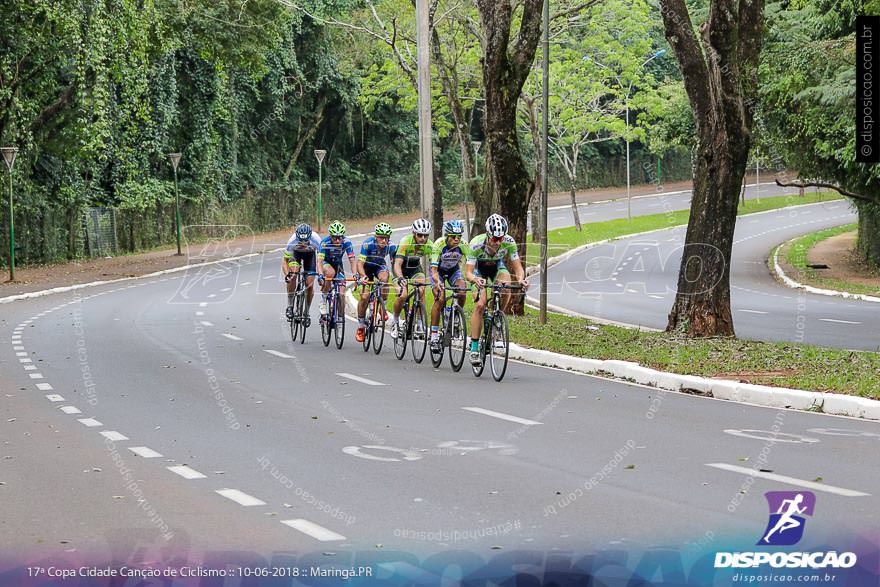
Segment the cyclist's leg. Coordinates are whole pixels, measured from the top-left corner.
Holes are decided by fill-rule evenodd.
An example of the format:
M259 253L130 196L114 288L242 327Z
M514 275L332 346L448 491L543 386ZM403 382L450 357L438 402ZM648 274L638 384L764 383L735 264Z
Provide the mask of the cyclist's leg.
M324 263L323 268L324 282L322 287L322 291L325 295L329 293L332 286L332 280L337 276L337 272L333 265Z
M366 308L369 300L371 287L368 285L364 285L362 289L358 303L357 312L359 327L364 327ZM364 271L367 280L371 281L376 279L376 275L375 266L369 265L365 265Z
M376 277L382 284L380 290L382 294L383 304L382 308L387 315L387 308L385 302L387 300L389 293L389 288L388 284L390 276L389 270L383 265L376 273Z
M431 327L432 339L436 329L439 327L440 317L445 301L445 291L444 286L446 279L443 274L439 274L439 283L435 283L433 277L433 272L430 279L431 285L435 286L438 290L439 295L435 295L431 310Z
M463 289L466 287L466 283L459 269L454 275L452 275L449 279L451 286L456 288ZM455 292L455 296L460 307L464 308L466 301L466 291Z
M478 288L474 291L474 308L471 318L471 350L474 351L482 333L483 323L483 313L486 307L488 295L488 291ZM482 274L479 267L475 267L474 272L476 276L482 277L486 280L487 284L491 283L491 279L489 275Z
M503 262L500 262L498 272L497 283L510 284L512 280L512 277ZM512 302L512 290L506 289L501 291L501 308L504 313L508 313L510 305Z

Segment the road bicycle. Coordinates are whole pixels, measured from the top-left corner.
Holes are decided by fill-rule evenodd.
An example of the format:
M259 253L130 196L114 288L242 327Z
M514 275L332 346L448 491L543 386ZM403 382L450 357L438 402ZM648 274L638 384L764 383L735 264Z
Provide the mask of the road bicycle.
M337 349L341 349L343 345L345 333L345 297L341 292L341 284L350 281L356 281L356 278L331 278L332 286L327 295L327 313L322 315L320 319L322 338L325 347L329 346L331 339L331 335L335 336L335 342Z
M386 305L383 290L388 285L381 281L375 280L368 282L362 282L366 285L370 286L370 293L365 318L365 330L363 344L363 348L365 352L369 351L372 341L372 347L375 354L380 354L384 340L386 316Z
M483 330L479 343L480 365L472 365L473 372L476 377L480 377L485 367L487 353L492 374L496 382L500 382L503 378L507 368L509 349L509 334L506 316L501 308L500 290L522 290L522 285L516 284L494 283L483 288L492 292L488 299L483 315Z
M427 347L428 337L426 309L424 303L423 288L430 284L424 283L409 283L415 290L407 295L401 313L404 319L404 325L398 325L397 335L394 339L395 355L399 361L405 356L408 341L412 341L411 345L412 355L415 362L419 364L423 361Z
M309 310L307 300L307 293L308 287L306 284L308 277L318 274L314 272L305 272L293 273L290 279L296 279L297 281L294 293L294 299L292 307L292 312L288 312L288 320L290 324L291 340L296 343L298 337L301 344L305 341L306 330L310 324Z
M464 363L468 341L467 328L464 311L458 303L455 294L469 291L470 288L450 287L444 287L445 291L454 293L450 295L445 295L444 304L439 327L439 336L440 342L439 351L435 352L432 347L431 352L431 362L436 369L441 365L446 348L449 348L450 365L454 372L458 372Z

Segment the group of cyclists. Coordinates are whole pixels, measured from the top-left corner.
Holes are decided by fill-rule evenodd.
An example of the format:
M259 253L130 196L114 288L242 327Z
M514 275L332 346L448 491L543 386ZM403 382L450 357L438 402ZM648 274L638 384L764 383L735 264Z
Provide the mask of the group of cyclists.
M450 220L443 223L443 236L432 242L430 238L432 227L430 220L421 217L412 222L411 231L396 244L391 242L392 228L386 221L376 224L372 235L365 239L357 256L344 223L333 221L328 228L328 237L320 238L308 224L298 224L284 251L281 267L287 284L288 300L286 314L287 320L293 320L293 301L300 273L305 277L307 290L307 306L312 306L314 280L317 275L321 291L320 315L326 321L328 309L327 299L333 281L340 283L340 291L344 294L346 270L344 265L346 260L354 283L358 286L379 282L386 298L392 280L397 286L397 295L388 321L391 337L395 338L404 331L399 317L407 299L416 287L430 286L435 294L431 310L429 345L436 352L440 344L439 324L448 285L452 290L459 305L465 307L467 283L473 285L474 310L471 316L470 360L473 365L480 365L479 339L483 328L483 314L488 298L483 289L490 283L520 284L524 290L528 285L515 240L508 233L508 221L499 214L492 214L485 222L486 232L475 237L469 243L464 240L464 226L460 220ZM368 288L362 287L357 306L358 327L355 335L357 342L363 342L365 334L365 314L370 295ZM510 304L511 290L505 290L502 295L502 306L506 308ZM310 320L306 311L305 326L309 326Z

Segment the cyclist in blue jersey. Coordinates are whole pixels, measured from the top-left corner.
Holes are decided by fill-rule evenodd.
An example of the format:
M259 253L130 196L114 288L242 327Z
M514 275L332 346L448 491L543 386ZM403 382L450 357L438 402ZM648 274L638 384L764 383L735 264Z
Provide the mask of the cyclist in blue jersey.
M430 344L432 351L436 353L440 351L439 329L440 317L445 304L446 294L445 285L463 289L466 285L462 271L462 266L470 251L467 243L462 241L463 233L463 224L458 220L449 220L442 225L444 235L434 242L432 249L430 274L434 295L434 301L431 311ZM466 292L461 291L454 294L460 307L464 308L466 300Z
M375 225L374 234L363 242L358 259L358 273L367 280L377 280L383 282L383 296L388 296L388 289L387 285L390 273L386 262L386 258L391 262L396 254L397 246L390 242L392 227L383 221ZM358 342L363 342L365 335L365 315L370 293L369 288L363 288L358 304L357 312L358 320L358 326L355 337ZM387 311L385 319L387 320Z
M308 273L314 273L316 269L316 260L317 252L320 246L320 240L308 224L303 223L297 226L294 233L289 240L285 248L282 261L282 268L287 286L288 300L286 315L288 320L292 320L293 312L294 293L296 290L298 275L301 271ZM313 289L314 275L308 275L306 279L307 291L307 303L310 308L314 293ZM307 314L305 321L306 328L310 325L310 319Z
M329 225L328 230L329 235L322 240L318 249L319 275L319 281L322 286L322 298L320 308L321 315L325 315L327 311L327 298L332 285L332 279L345 277L343 265L343 257L347 255L353 278L358 276L356 257L351 240L346 236L347 229L344 224L338 221L334 221ZM345 288L345 282L340 282L340 292L344 300Z

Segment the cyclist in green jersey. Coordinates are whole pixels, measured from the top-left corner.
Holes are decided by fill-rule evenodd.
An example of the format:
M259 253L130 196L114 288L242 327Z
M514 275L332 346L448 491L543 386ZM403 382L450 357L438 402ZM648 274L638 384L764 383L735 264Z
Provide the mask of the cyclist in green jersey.
M461 269L462 261L466 259L469 254L469 248L466 242L462 242L463 226L459 220L450 220L444 223L443 229L444 235L434 242L431 260L430 276L435 298L431 311L431 323L430 344L433 352L440 352L439 327L440 317L445 304L446 284L456 288L462 288L466 286ZM466 300L466 292L461 291L454 294L460 307L464 307Z
M497 214L492 214L485 222L486 233L477 236L470 241L466 270L466 279L477 286L474 296L475 305L471 318L471 362L476 365L480 365L479 341L483 326L483 314L487 301L487 295L480 295L488 282L512 283L510 270L514 270L513 281L521 284L524 291L528 286L528 282L525 278L525 270L518 253L516 243L512 237L507 234L508 226L506 219ZM502 294L502 309L506 311L510 302L510 292L505 290Z
M415 283L427 283L423 263L423 259L427 261L431 259L432 243L429 239L431 228L431 222L424 218L418 218L412 224L412 233L403 237L398 245L392 269L398 285L398 294L393 306L393 315L390 322L390 333L392 338L396 338L399 330L403 330L405 325L398 329L398 318L405 302L412 292L407 293L407 284L409 280Z

